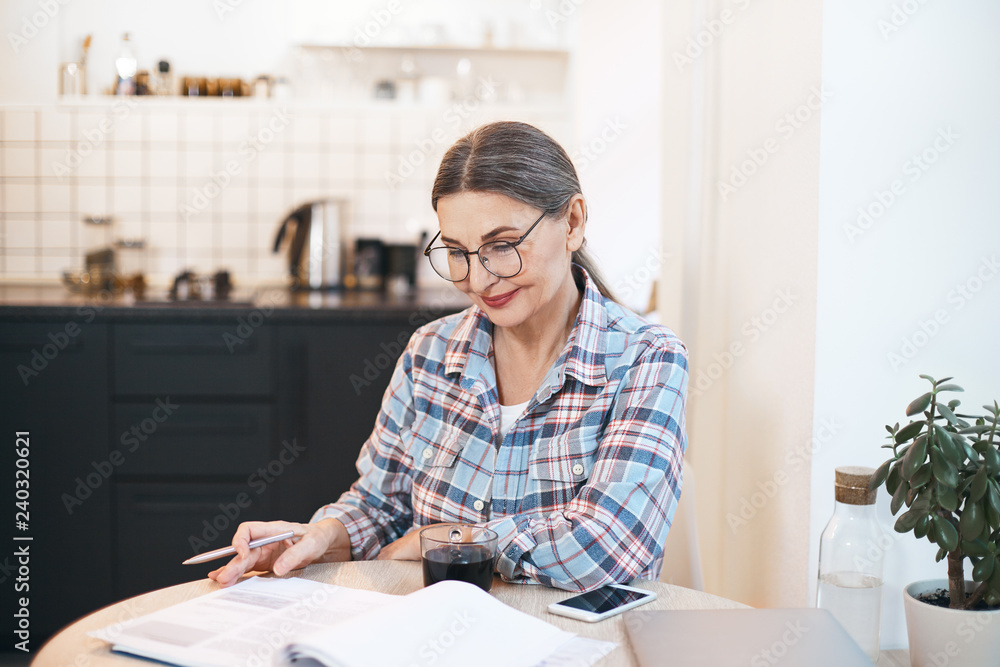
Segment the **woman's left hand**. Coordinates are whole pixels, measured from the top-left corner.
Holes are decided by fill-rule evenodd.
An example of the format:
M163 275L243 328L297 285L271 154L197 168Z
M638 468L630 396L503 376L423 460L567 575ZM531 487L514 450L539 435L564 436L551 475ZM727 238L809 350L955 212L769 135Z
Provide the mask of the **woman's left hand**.
M419 561L421 558L419 534L421 533L419 529L415 529L402 537L382 548L376 557L377 560L404 560Z

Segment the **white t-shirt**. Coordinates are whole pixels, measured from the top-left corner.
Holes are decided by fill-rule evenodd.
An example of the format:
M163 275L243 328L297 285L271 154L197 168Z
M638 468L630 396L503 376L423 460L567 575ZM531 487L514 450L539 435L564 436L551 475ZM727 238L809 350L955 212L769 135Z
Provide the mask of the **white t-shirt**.
M515 405L500 405L500 424L499 433L501 442L504 439L506 434L525 410L531 400Z

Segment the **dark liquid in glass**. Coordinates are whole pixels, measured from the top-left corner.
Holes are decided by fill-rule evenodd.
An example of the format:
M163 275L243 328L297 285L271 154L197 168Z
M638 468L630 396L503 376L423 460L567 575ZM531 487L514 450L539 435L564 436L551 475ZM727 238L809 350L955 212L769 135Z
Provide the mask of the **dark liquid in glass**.
M492 586L494 563L494 554L484 545L444 545L427 551L422 559L424 582L425 587L443 580L453 580L471 583L488 592Z

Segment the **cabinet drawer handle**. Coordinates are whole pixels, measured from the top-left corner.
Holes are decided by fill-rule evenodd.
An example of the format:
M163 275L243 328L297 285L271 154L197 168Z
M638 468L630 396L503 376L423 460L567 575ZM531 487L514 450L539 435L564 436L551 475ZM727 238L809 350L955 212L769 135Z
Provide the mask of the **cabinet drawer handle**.
M84 344L82 335L72 337L60 336L55 343L48 335L34 335L19 333L15 333L11 335L4 335L0 343L0 350L11 351L26 351L37 350L44 354L43 349L47 344L57 348L61 351L81 349ZM58 329L54 329L52 333L58 333Z
M257 420L251 419L238 420L240 421L224 422L219 421L199 423L195 422L187 423L167 421L158 426L161 432L175 434L179 436L186 436L202 434L209 435L248 435L258 432L259 428Z
M232 498L220 496L213 501L200 498L198 500L186 501L181 497L165 497L161 499L144 496L134 497L131 505L133 510L143 514L161 514L176 515L187 512L210 513L218 511L218 504L233 500Z

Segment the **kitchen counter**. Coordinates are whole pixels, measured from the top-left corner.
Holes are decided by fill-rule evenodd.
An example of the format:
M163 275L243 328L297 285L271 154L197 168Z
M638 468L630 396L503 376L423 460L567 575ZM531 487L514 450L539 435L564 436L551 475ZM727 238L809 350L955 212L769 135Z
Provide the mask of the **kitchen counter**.
M236 289L229 300L205 301L170 301L164 293L151 291L147 299L139 301L130 294L110 295L106 293L91 295L73 293L59 285L34 285L0 284L0 319L74 319L88 323L95 320L137 322L179 319L209 322L231 321L235 318L254 316L282 322L373 320L384 319L398 321L401 317L419 325L469 306L472 302L457 289L446 287L442 289L420 289L404 295L394 295L384 292L347 291L295 292L282 288Z

